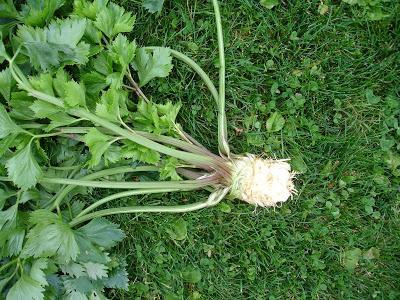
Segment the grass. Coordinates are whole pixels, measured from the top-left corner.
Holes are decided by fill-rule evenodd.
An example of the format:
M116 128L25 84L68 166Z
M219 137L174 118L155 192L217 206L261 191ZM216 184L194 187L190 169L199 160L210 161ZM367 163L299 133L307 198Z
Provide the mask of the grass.
M395 159L399 160L400 134L398 127L400 112L400 5L392 1L390 18L379 22L368 21L360 9L338 1L327 1L329 11L323 15L318 13L319 1L285 1L271 10L261 7L256 0L221 1L227 60L227 111L230 141L234 153L254 153L281 158L291 157L293 166L299 173L296 182L299 194L278 209L256 209L238 201L227 201L215 208L183 215L132 215L115 217L127 234L117 251L127 258L131 281L129 292L111 291L108 297L117 299L400 299L400 293L400 175ZM138 1L119 0L120 4L137 13L136 29L130 35L141 45L166 45L186 53L200 63L214 81L218 82L218 55L212 5L207 1L168 1L159 17L143 12ZM173 74L164 80L155 81L145 87L145 93L157 101L180 100L184 105L180 119L184 128L212 150L217 151L216 112L213 100L197 76L177 62ZM127 199L128 203L168 203L197 201L207 195L199 192ZM278 112L286 122L282 128L270 133L266 127L267 121L273 112Z

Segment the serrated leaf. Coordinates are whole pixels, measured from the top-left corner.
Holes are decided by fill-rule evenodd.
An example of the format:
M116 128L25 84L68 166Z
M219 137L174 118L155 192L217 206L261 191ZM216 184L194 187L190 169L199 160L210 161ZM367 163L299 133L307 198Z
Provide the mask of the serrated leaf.
M66 19L60 20L55 20L51 22L47 28L47 40L49 43L61 45L68 45L72 47L77 46L80 41L85 33L86 23L86 19L80 18L70 18Z
M28 143L23 149L19 151L10 159L6 162L6 166L9 176L17 186L24 190L26 190L34 186L37 182L42 173L42 171L36 160L33 156L31 149L31 143Z
M70 81L69 75L64 71L65 70L61 68L59 69L58 69L55 76L52 81L53 83L53 88L59 97L64 98L65 96L65 84Z
M12 286L7 295L6 300L43 300L44 298L43 291L44 293L44 288L40 284L40 283L33 279L29 276L25 274L22 274L18 281Z
M164 77L168 76L171 71L173 67L172 62L172 57L168 48L158 47L153 50L142 48L137 49L135 58L132 63L133 68L137 71L140 81L140 86L144 86L147 83L154 78L159 77Z
M29 78L29 81L31 85L32 85L34 89L49 95L54 96L53 85L53 79L50 73L43 73L38 76L33 76Z
M169 179L176 181L182 180L182 179L178 174L175 169L179 166L179 162L176 158L172 157L168 157L170 158L165 159L162 164L160 168L160 179L164 180Z
M1 64L4 60L5 59L9 59L9 57L5 49L5 48L4 44L2 40L3 36L1 30L0 33L0 62Z
M114 62L120 64L124 69L127 68L132 61L135 56L136 48L137 47L135 42L134 41L130 42L128 40L124 35L120 34L118 34L118 35L114 40L110 47L110 55Z
M0 211L0 229L4 229L11 228L15 227L16 222L16 218L18 209L18 205L16 204L13 205L6 210L4 211Z
M90 2L86 0L75 0L73 4L73 9L74 7L73 13L77 15L82 17L86 17L94 21L97 15L102 9L106 7L108 0L95 0L92 2Z
M142 6L148 10L148 12L153 13L160 13L162 9L164 2L164 0L143 0Z
M64 284L65 289L70 293L74 291L75 291L79 292L83 294L87 294L94 290L95 287L93 285L89 278L85 276L81 276L83 277L75 278L65 278L63 282ZM71 300L75 300L75 298L70 298ZM79 299L81 298L76 298Z
M109 75L109 74L113 73L113 61L110 55L106 52L102 52L94 59L92 64L94 69L99 73L105 76Z
M126 266L126 262L124 261L119 263L121 264L116 268L113 269L108 272L108 277L102 279L103 282L106 288L116 288L121 289L128 290L128 282L129 284L128 274L125 268Z
M25 230L22 228L16 228L12 229L7 238L7 247L9 255L12 256L18 255L21 252L24 239L25 235Z
M0 139L4 138L9 135L12 134L19 133L23 131L22 128L21 128L12 121L3 105L0 104L0 125L1 123L0 130Z
M53 16L56 10L61 7L64 1L56 0L49 0L45 1L39 0L27 0L27 3L22 6L21 13L22 18L24 23L28 25L35 26L42 26L50 20Z
M12 83L12 76L10 71L9 68L6 68L0 72L0 93L4 98L4 99L8 101L10 100L10 96Z
M9 114L13 119L22 120L30 120L34 119L34 113L30 108L34 101L34 98L30 96L24 91L19 91L21 92L15 92L11 93L10 105L12 109Z
M99 246L94 245L91 241L89 241L79 230L77 231L76 232L76 240L78 244L80 251L80 252L77 258L77 261L82 262L94 262L103 264L107 264L110 260L107 253L102 251Z
M149 132L153 132L156 134L167 134L172 135L176 132L175 125L176 125L175 120L180 109L181 103L172 104L170 101L165 104L156 104L152 102L147 102L140 98L137 108L137 112L133 113L132 115L135 127L137 130L141 130Z
M100 101L96 106L96 113L97 115L110 121L119 123L120 117L127 115L128 111L126 107L127 97L127 93L122 90L118 90L111 88L106 91L106 92L102 94Z
M67 106L72 107L80 106L82 107L86 106L85 88L84 88L83 84L78 83L72 80L64 84L65 94L64 100Z
M99 279L105 277L107 277L107 266L106 266L102 264L90 262L85 262L87 263L83 263L84 268L85 267L88 277L94 280Z
M107 7L103 7L97 15L94 25L103 32L107 37L111 38L119 33L132 31L135 20L135 16L134 16L129 12L125 12L124 8L121 7L111 2Z
M106 248L110 248L114 246L118 242L122 240L125 236L123 232L118 225L114 224L107 220L103 218L97 218L99 219L94 219L87 224L77 230L82 233L82 235L90 241L102 247Z
M32 65L38 70L48 70L71 64L85 64L88 60L89 50L90 46L83 42L79 42L85 32L86 21L83 19L73 19L56 20L51 22L49 26L45 28L34 28L27 26L19 26L17 34L18 37L24 47L22 52L29 57Z
M46 269L48 264L48 260L44 258L40 258L36 260L35 260L31 267L30 274L31 278L38 282L43 286L49 285L48 284L46 279L46 275L43 271L43 269Z
M110 141L111 137L104 134L95 128L93 128L89 130L89 131L84 137L84 141L85 143L89 148L91 155L92 155L90 160L89 161L89 166L91 167L95 166L99 164L103 155L107 150L111 143Z
M68 274L69 276L77 278L80 277L85 276L87 275L84 267L80 264L74 262L70 262L69 264L61 266L61 269L64 274Z
M55 114L58 114L61 110L61 108L45 101L40 100L36 100L30 107L30 108L34 113L35 117L40 119L47 118Z
M106 81L106 77L103 75L96 72L92 72L88 73L84 73L82 76L82 80L85 85L88 95L93 95L96 99L98 96L99 92L106 88L109 84Z
M4 1L0 1L0 18L17 18L18 16L18 12L15 7L13 3L13 0L2 0Z
M85 294L75 290L73 290L68 293L67 294L64 299L67 300L88 300L88 299Z
M31 215L30 222L36 225L27 233L27 241L21 254L22 257L49 257L57 254L57 259L61 262L67 263L72 260L75 260L79 253L79 249L73 232L69 225L64 223L57 215L45 210L35 210Z
M151 164L157 164L160 160L160 155L158 152L140 145L131 141L127 140L128 141L124 141L124 145L121 149L121 152L122 156L128 159L133 159L134 161L138 161Z
M51 121L49 125L45 128L45 131L48 132L58 127L67 126L77 122L78 119L72 117L65 113L60 113L62 112L55 114L48 117Z

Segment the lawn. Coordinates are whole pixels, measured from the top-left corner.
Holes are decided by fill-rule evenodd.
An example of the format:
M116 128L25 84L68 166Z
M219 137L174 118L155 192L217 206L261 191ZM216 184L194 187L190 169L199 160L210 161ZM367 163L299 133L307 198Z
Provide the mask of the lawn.
M182 215L141 214L113 217L128 235L117 247L117 252L126 257L131 281L128 292L112 291L109 296L115 299L400 299L400 193L399 168L400 132L399 127L400 105L400 5L394 1L383 4L391 15L381 21L371 21L364 8L337 1L327 1L323 7L320 1L284 1L270 10L260 5L257 1L242 0L238 1L220 1L226 47L227 83L227 109L229 141L234 153L257 153L266 157L291 158L291 164L298 173L296 180L298 194L279 208L273 209L255 208L235 200L227 200L215 208ZM160 16L151 15L140 8L140 1L118 1L121 5L137 14L135 29L130 35L140 45L162 45L180 50L199 62L217 85L218 81L218 58L215 23L211 4L207 1L180 1L167 1ZM213 100L196 74L176 61L173 73L167 78L154 81L143 89L156 102L181 100L184 104L179 121L187 131L209 148L217 152L216 127L216 111ZM207 196L204 192L129 199L128 203L169 203L194 201ZM275 122L270 118L276 111Z
M144 46L165 46L178 50L196 60L218 87L220 64L217 43L217 28L211 1L166 0L162 12L150 15L142 6L142 0L113 0L137 16L136 20L121 8L104 0L88 1L36 0L23 1L0 0L0 300L89 299L136 299L194 300L199 299L400 299L400 2L396 0L220 0L226 60L226 104L228 140L233 154L253 153L265 158L289 159L295 173L296 194L279 207L261 208L228 197L214 207L184 214L131 213L144 205L141 211L175 209L148 206L186 204L184 209L204 207L209 192L188 190L207 186L217 191L209 198L216 201L220 192L256 191L249 199L271 201L266 192L276 191L261 168L253 172L259 176L238 176L230 161L207 154L203 149L187 142L174 121L181 102L182 108L177 120L187 132L216 154L222 146L224 118L219 118L215 102L222 103L223 91L210 93L205 83L186 65L174 58L171 71L171 51L165 48L140 48ZM255 187L261 173L265 187L261 194ZM138 100L137 82L146 96ZM128 212L89 221L93 217ZM290 185L286 181L282 184L287 196ZM193 180L179 181L178 173ZM250 190L244 182L254 178ZM127 193L117 193L116 189L130 189ZM154 5L162 0L145 0ZM164 193L173 190L187 192Z

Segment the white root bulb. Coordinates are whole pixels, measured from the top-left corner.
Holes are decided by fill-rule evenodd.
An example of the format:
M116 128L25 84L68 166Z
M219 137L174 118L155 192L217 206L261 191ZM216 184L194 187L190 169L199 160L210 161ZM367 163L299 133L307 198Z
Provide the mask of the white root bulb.
M290 165L284 160L264 159L256 157L252 154L247 156L239 157L232 161L232 178L231 193L237 198L254 205L264 207L274 207L283 202L287 201L296 191L293 183L294 173L292 173Z

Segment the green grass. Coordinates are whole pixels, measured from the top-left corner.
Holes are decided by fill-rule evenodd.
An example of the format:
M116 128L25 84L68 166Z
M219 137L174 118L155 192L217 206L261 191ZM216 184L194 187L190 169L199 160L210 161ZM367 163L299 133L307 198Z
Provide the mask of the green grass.
M400 135L398 124L400 113L400 5L391 2L391 18L377 22L368 21L362 14L362 10L337 1L328 1L329 11L323 15L318 14L319 1L285 1L272 10L263 9L256 0L222 1L221 6L226 47L227 81L227 112L230 141L234 153L254 153L281 158L291 157L293 165L299 173L296 180L298 195L278 209L258 209L236 201L227 201L215 208L183 215L132 215L115 217L128 235L116 251L127 258L131 281L129 292L111 291L109 297L115 299L400 299L400 190L399 170L391 169L387 162L388 150L399 159ZM182 51L197 61L210 75L214 82L218 83L218 58L214 18L210 1L168 1L159 17L147 14L140 7L140 1L124 1L120 3L137 14L136 28L131 35L139 45L163 45ZM179 100L184 104L180 121L185 129L212 150L217 151L216 112L213 100L197 76L177 61L173 74L165 79L151 82L143 91L156 101ZM205 192L127 199L131 203L181 203L199 200L207 196ZM277 110L285 120L283 129L272 133L265 130L268 117Z

